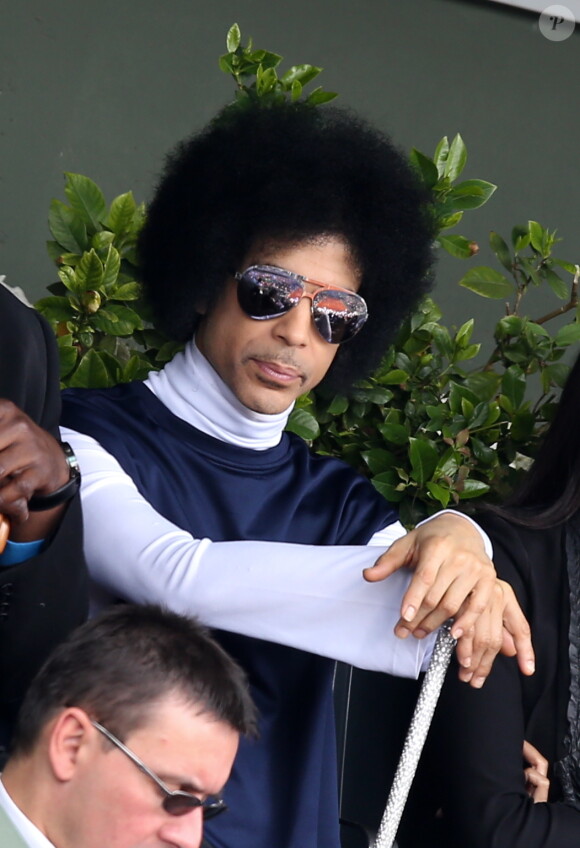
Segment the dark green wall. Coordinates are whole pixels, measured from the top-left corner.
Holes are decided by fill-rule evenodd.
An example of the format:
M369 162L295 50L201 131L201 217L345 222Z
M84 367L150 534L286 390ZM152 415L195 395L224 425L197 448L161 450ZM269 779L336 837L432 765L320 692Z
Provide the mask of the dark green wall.
M148 198L166 149L205 121L232 95L232 84L216 67L229 25L238 20L244 36L252 34L255 44L279 52L292 63L310 61L326 67L320 82L341 94L340 102L354 106L389 131L401 145L431 152L440 136L461 131L470 151L466 177L482 176L501 187L486 208L467 217L459 231L485 245L489 228L508 234L513 224L532 218L560 231L565 240L562 256L580 261L578 174L580 79L580 34L555 44L539 34L536 16L490 3L428 0L298 0L285 4L254 0L201 2L197 0L102 0L98 3L80 3L76 0L0 0L0 272L35 299L56 276L44 252L47 210L51 197L62 196L62 171L86 173L100 184L109 198L132 187L138 200ZM498 308L456 288L455 282L468 265L446 258L440 262L438 296L451 320L462 321L471 314L490 317Z

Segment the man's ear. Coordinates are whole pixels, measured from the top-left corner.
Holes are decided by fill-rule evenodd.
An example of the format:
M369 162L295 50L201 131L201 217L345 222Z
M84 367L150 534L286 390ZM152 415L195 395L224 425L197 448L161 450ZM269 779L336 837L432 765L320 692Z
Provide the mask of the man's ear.
M89 717L82 709L75 707L69 707L61 711L48 730L49 735L48 744L48 757L55 776L59 781L68 781L72 779L79 765L94 742L93 729Z

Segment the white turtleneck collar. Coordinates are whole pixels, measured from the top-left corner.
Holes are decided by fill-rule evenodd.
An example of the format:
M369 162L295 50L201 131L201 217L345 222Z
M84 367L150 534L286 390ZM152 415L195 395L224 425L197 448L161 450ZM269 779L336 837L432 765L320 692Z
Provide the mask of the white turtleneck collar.
M249 409L240 402L192 341L160 371L150 373L144 383L171 412L199 430L224 442L255 450L264 450L275 446L279 443L293 405L279 414L262 414Z

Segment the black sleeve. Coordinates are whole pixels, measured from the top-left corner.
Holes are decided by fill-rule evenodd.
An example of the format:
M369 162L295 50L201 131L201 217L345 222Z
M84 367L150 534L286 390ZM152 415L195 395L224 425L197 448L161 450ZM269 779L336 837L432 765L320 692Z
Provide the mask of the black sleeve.
M29 682L49 653L70 631L86 619L88 610L88 578L83 554L82 519L78 494L69 504L58 528L39 555L11 567L0 567L0 747L6 744L19 706ZM0 285L0 396L12 400L35 421L58 438L58 424L60 413L60 397L57 347L50 327L38 313L22 304L7 290Z
M448 845L475 848L574 848L580 845L580 812L563 802L533 803L526 793L522 752L523 739L528 738L552 763L557 749L547 734L541 744L529 735L529 714L540 708L543 701L555 704L550 695L557 682L553 672L558 663L556 629L549 626L558 621L558 609L553 607L559 596L548 581L550 573L564 565L553 560L561 552L557 534L536 536L538 531L526 535L499 519L493 519L486 526L494 544L495 562L501 577L511 583L531 622L533 635L537 636L533 617L552 615L553 622L543 621L539 630L544 636L534 639L538 663L536 680L524 681L513 658L498 657L487 681L480 691L458 681L456 663L450 668L434 718L425 755L430 791L438 796L437 804L442 810ZM534 698L524 697L525 686L533 687ZM559 723L557 715L550 715L554 726ZM542 567L546 572L546 582L542 575Z

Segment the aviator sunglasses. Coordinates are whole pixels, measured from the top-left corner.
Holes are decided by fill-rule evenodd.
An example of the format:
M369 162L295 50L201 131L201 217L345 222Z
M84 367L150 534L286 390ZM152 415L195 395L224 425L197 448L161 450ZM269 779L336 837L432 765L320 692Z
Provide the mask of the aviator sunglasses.
M353 338L366 322L368 315L367 305L361 296L347 289L319 282L275 266L265 265L253 265L242 272L238 272L234 275L238 283L238 299L240 307L250 317L257 320L266 320L280 317L299 304L303 296L310 299L314 324L321 337L327 342L333 344L343 343ZM306 284L318 287L318 291L312 293L305 290Z
M190 793L179 790L170 790L164 782L150 769L145 765L139 757L135 754L111 732L93 719L91 724L114 745L118 748L147 776L152 779L164 795L162 806L167 813L174 816L180 816L202 806L204 821L212 818L227 809L224 799L214 796L209 796L203 800Z

